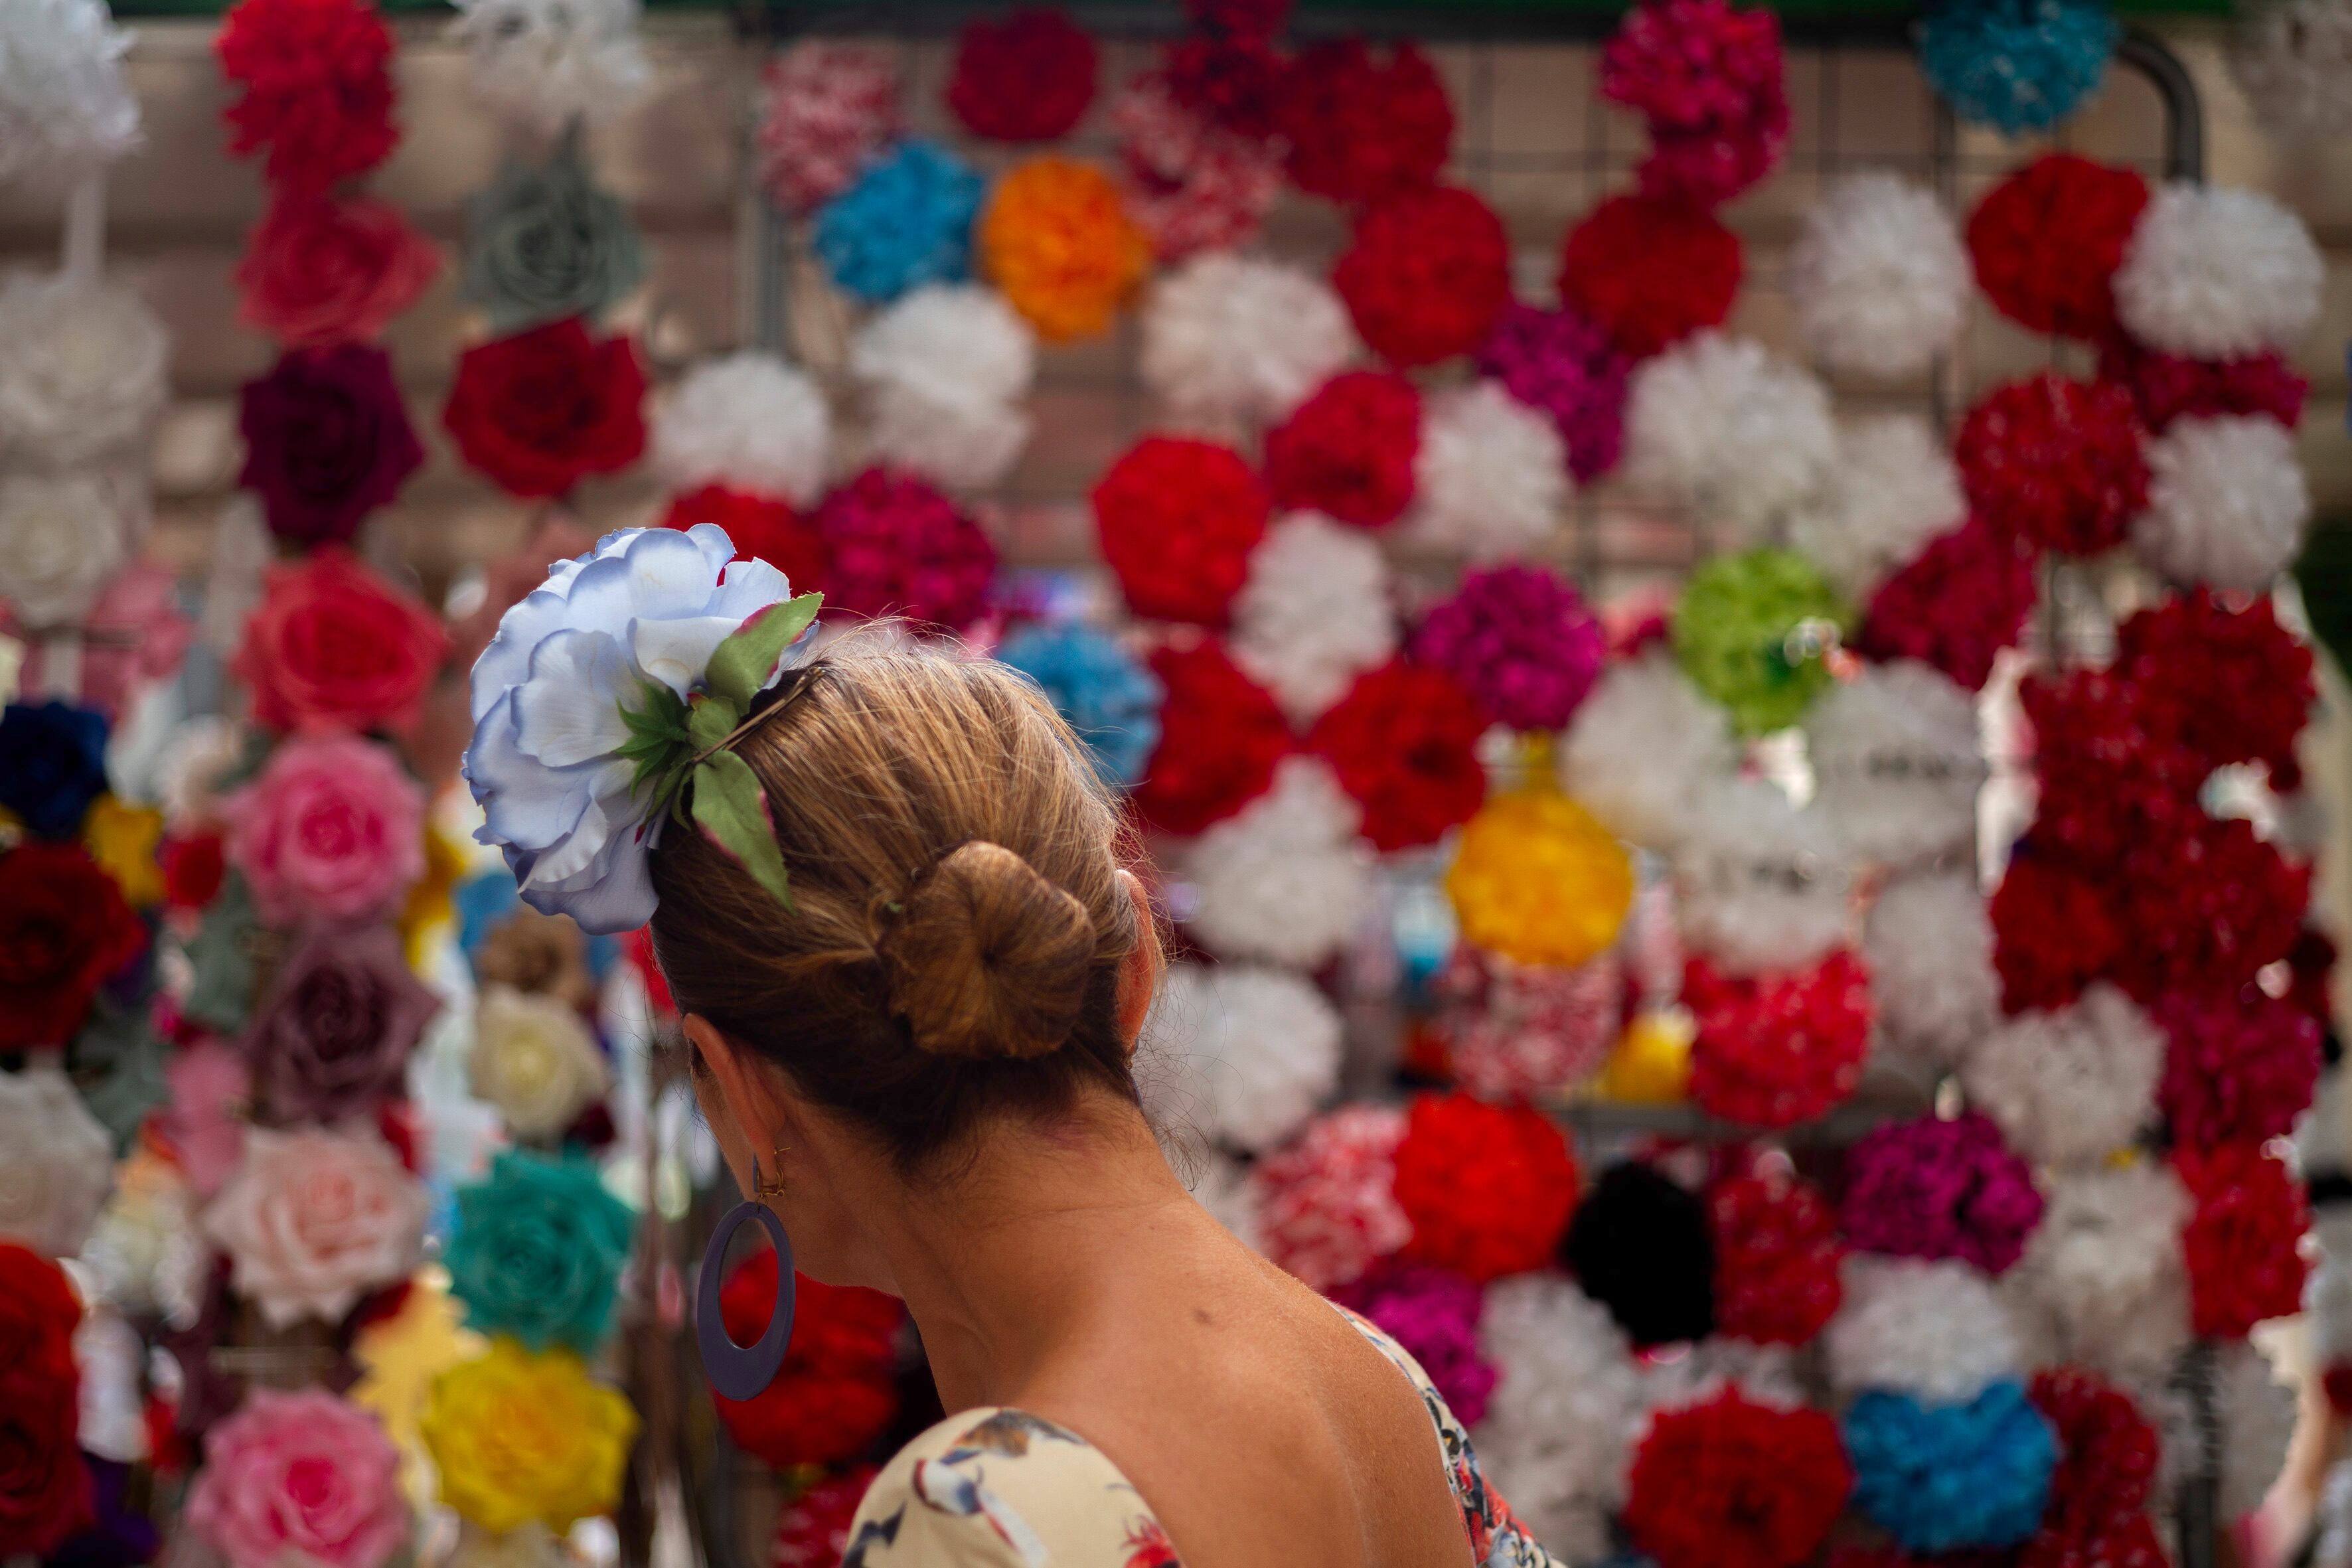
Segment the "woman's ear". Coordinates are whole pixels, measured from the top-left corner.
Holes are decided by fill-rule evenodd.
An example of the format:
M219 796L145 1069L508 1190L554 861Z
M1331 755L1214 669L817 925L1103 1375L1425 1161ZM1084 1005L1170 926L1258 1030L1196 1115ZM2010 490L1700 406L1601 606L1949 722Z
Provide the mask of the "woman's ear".
M740 1191L748 1195L756 1189L751 1163L757 1158L764 1173L773 1177L774 1148L786 1141L787 1110L769 1072L751 1052L736 1044L701 1016L688 1014L681 1025L699 1060L694 1085L706 1119Z
M1118 1026L1130 1055L1134 1050L1165 968L1165 955L1156 918L1144 883L1130 871L1123 868L1116 872L1121 885L1134 904L1142 938L1121 964L1118 992Z

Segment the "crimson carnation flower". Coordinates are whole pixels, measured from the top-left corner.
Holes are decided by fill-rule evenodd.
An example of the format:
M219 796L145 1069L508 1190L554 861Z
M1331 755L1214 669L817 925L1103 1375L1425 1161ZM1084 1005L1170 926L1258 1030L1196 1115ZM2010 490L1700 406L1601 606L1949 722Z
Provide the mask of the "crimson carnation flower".
M824 588L829 553L823 535L812 520L803 517L782 499L711 484L674 498L661 521L663 526L683 531L704 522L720 526L734 543L737 560L754 559L767 562L784 573L796 593Z
M266 177L282 193L319 194L341 179L371 170L391 153L399 135L392 122L391 36L373 6L358 0L241 0L225 17L215 47L223 74L243 91L222 113L234 133L231 151L236 157L264 152Z
M1205 641L1190 647L1162 647L1152 653L1149 664L1167 693L1160 713L1160 739L1129 799L1143 819L1169 832L1190 836L1231 815L1269 788L1277 763L1293 747L1287 722L1272 696L1241 671L1220 643Z
M1778 17L1764 9L1735 9L1724 0L1653 0L1631 10L1601 54L1601 84L1603 96L1645 116L1654 146L1639 173L1644 193L1712 206L1735 195L1769 173L1786 146L1790 124Z
M1995 966L2001 981L2004 1009L2011 1014L2064 1006L2113 965L2126 935L2114 904L2117 893L2111 878L2088 875L2065 858L2048 856L2031 836L2018 846L1988 909L1995 938Z
M2071 1368L2037 1372L2029 1394L2058 1437L2059 1455L2040 1532L2023 1548L2020 1568L2087 1568L2094 1563L2153 1568L2162 1560L2139 1556L2134 1521L2143 1522L2159 1458L2158 1435L2129 1396L2094 1374Z
M1282 29L1292 10L1292 0L1185 0L1184 11L1194 25L1211 35L1270 39Z
M1729 229L1702 207L1645 195L1619 195L1601 203L1567 236L1558 286L1564 300L1606 328L1622 349L1636 358L1647 357L1693 331L1719 324L1728 313L1744 269L1740 244Z
M768 1568L838 1568L850 1543L856 1513L877 1472L868 1465L818 1480L780 1510Z
M1395 1156L1394 1194L1413 1226L1403 1257L1455 1271L1479 1282L1546 1267L1576 1205L1580 1173L1565 1134L1540 1112L1525 1106L1496 1106L1459 1092L1416 1098Z
M1968 222L1967 237L1979 285L2004 314L2035 331L2094 341L2105 340L2116 331L2111 282L2149 195L2145 180L2134 171L2105 166L2071 153L2047 153L1987 192Z
M2203 1148L2233 1142L2258 1142L2290 1132L2297 1117L2311 1102L2322 1067L2320 1024L2289 1001L2275 1000L2251 987L2227 998L2177 992L2161 999L2151 1011L2169 1040L2158 1097L2175 1145Z
M1578 481L1590 481L1615 466L1620 456L1630 362L1606 330L1572 309L1548 310L1512 302L1499 314L1492 335L1476 354L1479 374L1499 380L1517 401L1550 415L1568 448L1570 468Z
M1980 692L1989 679L1999 652L2017 643L2039 595L2031 557L2015 541L1972 518L1958 529L1936 538L1917 557L1882 584L1868 605L1857 645L1864 657L1877 662L1908 658L1928 664L1969 690Z
M2118 629L2115 668L2137 686L2162 695L2169 726L2208 767L2258 762L2268 767L2273 786L2290 791L2301 782L2294 744L2316 696L2312 652L2278 624L2271 600L2258 597L2234 610L2204 586L2134 614Z
M2267 416L2292 428L2299 422L2309 388L2309 380L2294 371L2275 349L2224 361L2200 361L2178 356L2115 338L2103 346L2099 361L2099 379L2126 387L2134 397L2144 424L2159 435L2177 418L2188 416Z
M2193 1212L2182 1234L2190 1282L2193 1331L2201 1338L2242 1339L2259 1321L2299 1311L2307 1268L2298 1246L2311 1221L2304 1192L2283 1162L2255 1144L2231 1143L2208 1151L2181 1150L2174 1154L2175 1168L2192 1199Z
M1948 1120L1932 1114L1876 1128L1854 1143L1847 1157L1839 1220L1849 1244L1859 1249L1893 1256L1931 1258L1957 1258L1991 1275L2004 1272L2016 1262L2042 1215L2045 1204L2028 1164L2007 1146L1997 1124L1980 1111L1970 1111Z
M835 490L819 505L813 521L825 545L825 610L860 617L900 616L961 632L983 614L997 563L996 548L972 518L928 481L912 475L873 467Z
M1833 1418L1820 1410L1776 1408L1747 1399L1735 1384L1704 1403L1659 1414L1633 1456L1622 1522L1637 1545L1663 1568L1792 1568L1811 1559L1843 1509L1853 1478Z
M149 932L126 903L117 885L78 843L27 841L0 856L0 1050L63 1046L78 1030L100 984L144 951Z
M1351 247L1338 261L1332 279L1366 343L1392 363L1407 367L1429 364L1475 349L1486 339L1510 297L1507 243L1500 219L1478 195L1454 186L1434 186L1392 196L1360 217Z
M1099 56L1094 40L1060 9L1024 6L996 20L977 16L964 26L946 94L948 104L967 130L981 137L1013 142L1050 142L1068 134L1082 119L1095 96Z
M2309 899L2310 868L2289 863L2243 819L2215 820L2200 816L2178 832L2156 836L2126 858L2119 903L2128 915L2129 935L2116 969L2116 982L2144 1004L2187 983L2218 996L2254 984L2261 969L2287 956L2300 932Z
M2037 547L2084 556L2120 544L2131 522L2146 506L2149 476L2141 447L2142 432L2130 395L2120 387L2076 381L2046 371L1993 390L1969 413L1958 437L1955 455L1973 511L1998 528Z
M2179 742L2175 707L2157 689L2111 670L2076 668L2054 679L2033 676L2021 684L2021 707L2032 730L2040 795L2032 837L2040 848L2091 868L2111 868L2132 847L2177 833L2198 813L2195 796L2211 767Z
M1737 977L1721 973L1704 957L1686 962L1682 997L1697 1022L1691 1058L1692 1099L1710 1114L1755 1127L1784 1127L1822 1115L1852 1093L1859 1079L1874 1016L1866 969L1855 955L1841 950L1808 971Z
M1265 38L1228 35L1183 38L1167 47L1159 71L1171 98L1181 106L1248 142L1264 143L1274 135L1282 110L1287 77L1286 64Z
M1513 563L1465 573L1454 595L1432 607L1412 640L1414 661L1444 669L1475 695L1481 709L1499 722L1524 732L1564 730L1592 686L1607 657L1603 628L1572 585L1552 573L1534 566Z
M560 497L590 474L614 472L638 460L646 440L641 408L646 385L633 344L625 336L594 342L579 318L568 318L466 350L443 418L466 460L514 496Z
M740 1402L713 1394L719 1416L738 1446L772 1466L834 1465L854 1457L874 1441L898 1415L897 1337L905 1311L898 1300L869 1289L828 1286L803 1275L796 1277L793 1328L785 1360L775 1380L754 1399ZM752 1343L770 1322L778 1288L779 1267L775 1252L762 1248L730 1271L721 1290L721 1311L730 1337L739 1343Z
M1132 610L1149 618L1223 626L1232 599L1247 577L1249 556L1265 532L1270 509L1267 494L1245 461L1228 447L1197 438L1147 436L1112 466L1091 493L1102 551Z
M1419 439L1420 399L1412 384L1392 373L1354 371L1333 376L1265 437L1265 465L1274 503L1281 508L1318 510L1338 521L1369 528L1383 527L1399 518L1412 497Z
M1284 78L1276 121L1290 143L1288 165L1294 182L1305 192L1348 203L1374 201L1432 182L1447 159L1454 126L1454 110L1441 81L1426 57L1412 43L1398 44L1388 64L1376 63L1363 40L1354 37L1318 44L1293 61Z
M1817 1190L1794 1174L1757 1170L1719 1181L1708 1192L1706 1201L1714 1242L1717 1328L1724 1335L1758 1343L1803 1344L1833 1318L1842 1301L1841 1268L1845 1253L1833 1212Z
M1360 675L1345 696L1317 721L1307 738L1308 748L1327 759L1342 785L1363 809L1362 835L1383 852L1433 843L1448 829L1469 820L1485 799L1487 777L1475 748L1489 721L1472 695L1444 671L1397 660Z

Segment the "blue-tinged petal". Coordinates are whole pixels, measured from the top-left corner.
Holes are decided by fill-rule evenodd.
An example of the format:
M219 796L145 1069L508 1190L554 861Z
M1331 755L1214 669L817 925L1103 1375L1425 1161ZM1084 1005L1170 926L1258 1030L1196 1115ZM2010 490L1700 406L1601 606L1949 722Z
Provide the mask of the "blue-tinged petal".
M626 631L636 665L647 679L664 682L681 696L704 677L716 647L740 626L740 616L704 616L687 618L632 621Z
M563 626L601 630L618 636L633 616L665 617L700 614L716 583L716 572L707 566L703 552L680 531L654 528L609 536L605 547L571 580Z
M609 838L599 859L572 888L541 889L536 896L527 889L523 897L542 912L568 914L589 935L606 935L634 930L646 924L655 912L656 899L650 878L649 855L656 835L625 831Z
M730 537L720 524L706 522L697 524L684 531L702 552L715 583L736 555L736 548Z
M560 768L612 754L626 743L630 734L622 712L623 700L635 696L639 685L626 652L617 639L603 631L564 630L555 632L540 643L530 659L530 679L515 691L516 734L520 750L547 766Z
M646 803L633 796L629 788L635 770L617 761L580 771L585 797L573 826L563 839L542 849L531 870L528 885L547 888L575 887L598 862L606 843L616 835L634 835L646 816Z
M571 833L593 796L595 764L551 770L522 752L517 741L513 693L509 689L478 723L465 757L464 772L473 794L485 814L485 823L476 835L478 841L510 846L529 854L543 851Z
M782 571L762 560L751 559L733 562L726 570L724 578L706 609L706 613L731 616L739 625L756 612L792 596L791 584Z

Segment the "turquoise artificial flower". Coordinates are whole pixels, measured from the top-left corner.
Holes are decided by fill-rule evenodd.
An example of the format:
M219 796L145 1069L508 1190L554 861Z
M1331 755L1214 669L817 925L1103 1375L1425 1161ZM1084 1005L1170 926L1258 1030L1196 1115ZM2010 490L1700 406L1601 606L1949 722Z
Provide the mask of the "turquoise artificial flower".
M593 1165L581 1158L560 1158L511 1149L496 1155L488 1178L457 1190L456 1235L446 1254L453 1294L466 1304L468 1326L481 1332L509 1334L538 1352L558 1343L587 1355L594 1352L609 1326L620 1271L630 1251L632 1211L604 1189Z
M1106 777L1121 786L1131 786L1140 776L1161 735L1160 713L1165 696L1161 682L1113 637L1085 625L1032 626L1015 632L997 649L996 658L1034 681L1085 742Z

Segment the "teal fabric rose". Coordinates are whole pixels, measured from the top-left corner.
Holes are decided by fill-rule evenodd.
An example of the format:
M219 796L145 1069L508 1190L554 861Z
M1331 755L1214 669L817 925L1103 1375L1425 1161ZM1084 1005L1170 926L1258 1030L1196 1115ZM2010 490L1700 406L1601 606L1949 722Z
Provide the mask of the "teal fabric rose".
M148 1114L170 1097L163 1071L166 1045L150 1026L146 1005L121 1005L101 996L66 1051L65 1068L86 1107L113 1137L118 1159L128 1154Z
M566 137L548 163L537 168L511 162L469 205L463 282L464 298L487 309L493 330L501 334L573 316L595 318L628 294L644 279L646 268L639 237L622 202L594 184L573 134Z
M509 1149L496 1155L488 1179L457 1191L457 1231L446 1256L453 1294L467 1304L468 1326L482 1332L509 1334L537 1352L560 1343L585 1354L593 1353L609 1325L620 1269L628 1254L633 1216L629 1208L604 1189L592 1163Z

